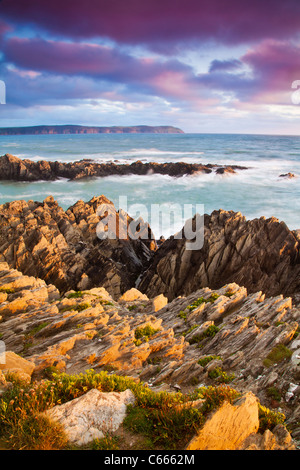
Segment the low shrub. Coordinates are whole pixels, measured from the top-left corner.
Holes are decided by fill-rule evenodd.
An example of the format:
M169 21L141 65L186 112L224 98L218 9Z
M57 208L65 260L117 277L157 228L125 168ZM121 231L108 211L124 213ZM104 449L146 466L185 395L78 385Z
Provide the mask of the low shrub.
M198 364L204 367L210 362L213 360L217 359L221 360L221 356L211 355L207 356L206 356L198 360Z
M148 324L143 327L137 327L134 333L135 339L134 341L136 346L138 346L144 342L148 342L151 336L155 334L159 331L161 331L159 329L155 329L150 325Z
M268 429L272 431L276 425L280 424L284 424L285 419L285 415L283 413L276 411L271 410L259 404L259 433L263 433Z
M202 340L208 337L214 337L220 329L216 326L214 325L210 325L205 331L199 334L195 335L189 340L188 340L190 344L200 343Z
M266 367L270 367L276 363L278 363L286 359L290 359L292 355L292 351L289 349L283 344L279 343L272 349L265 359L264 358L263 365Z

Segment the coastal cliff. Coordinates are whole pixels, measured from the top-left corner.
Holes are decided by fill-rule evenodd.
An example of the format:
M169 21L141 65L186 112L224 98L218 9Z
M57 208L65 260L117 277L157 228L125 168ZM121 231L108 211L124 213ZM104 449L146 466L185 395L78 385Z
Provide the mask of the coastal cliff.
M89 202L79 201L64 212L51 195L42 202L16 201L0 205L0 346L5 345L5 360L0 363L0 417L4 424L1 431L9 448L65 448L69 445L127 449L171 449L294 450L300 445L299 328L299 236L274 218L248 221L239 213L219 211L204 216L205 241L203 247L193 251L186 250L186 239L169 239L158 245L150 228L146 223L139 239L120 236L133 220L123 210L117 211L105 196L94 197ZM101 218L96 210L104 203L107 215L122 221L112 239L99 239L96 230ZM21 433L33 419L35 426L35 440ZM51 430L55 435L50 444L46 438ZM222 435L216 432L222 426Z
M92 126L70 125L41 125L37 126L17 127L0 128L0 135L38 135L61 134L122 134L126 133L135 134L151 133L160 134L180 134L184 132L180 129L172 126L147 126L143 125L137 126L120 126L106 127Z

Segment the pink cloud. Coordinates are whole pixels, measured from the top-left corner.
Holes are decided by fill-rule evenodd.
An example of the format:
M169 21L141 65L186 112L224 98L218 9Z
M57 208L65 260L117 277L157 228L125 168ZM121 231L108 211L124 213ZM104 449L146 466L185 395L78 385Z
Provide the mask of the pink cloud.
M199 84L192 68L176 60L169 60L165 61L149 57L139 58L119 51L115 48L87 43L72 43L61 41L44 40L38 38L30 39L14 37L8 39L3 48L6 62L13 64L18 71L23 70L31 73L48 73L59 76L63 75L72 76L84 76L95 80L121 84L131 88L131 91L154 95L194 101L199 93Z
M267 89L285 90L290 87L292 82L297 79L300 79L300 47L286 42L273 41L267 40L249 51L240 59L252 68L254 76L259 78L262 88Z

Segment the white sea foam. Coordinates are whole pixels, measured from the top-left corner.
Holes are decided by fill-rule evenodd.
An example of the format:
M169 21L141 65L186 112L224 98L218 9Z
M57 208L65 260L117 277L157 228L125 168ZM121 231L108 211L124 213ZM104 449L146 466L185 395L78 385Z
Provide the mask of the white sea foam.
M175 178L167 175L154 174L145 176L136 175L116 176L71 182L65 179L52 182L15 183L11 182L0 182L0 203L17 199L27 199L42 200L51 193L63 208L67 208L79 199L86 201L97 195L103 194L117 204L120 195L127 195L131 204L137 201L149 206L153 203L165 204L176 203L203 203L207 214L216 209L241 211L248 218L274 216L286 222L290 229L300 229L300 137L203 135L122 135L63 136L0 136L0 155L11 153L21 158L27 158L35 161L46 160L69 162L86 158L104 163L113 162L117 164L131 163L138 160L145 162L155 161L160 163L181 161L189 163L195 163L246 166L248 170L237 170L235 174L219 175L214 172L208 174L202 173ZM289 172L296 174L298 178L290 179L278 177Z

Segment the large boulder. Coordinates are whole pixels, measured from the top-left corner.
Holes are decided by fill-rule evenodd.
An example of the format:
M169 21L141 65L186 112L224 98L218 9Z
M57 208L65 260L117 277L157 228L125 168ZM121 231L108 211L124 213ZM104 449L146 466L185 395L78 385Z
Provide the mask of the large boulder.
M103 438L106 433L112 433L116 431L122 423L126 415L126 409L128 404L133 404L135 400L134 395L129 389L123 392L113 392L105 393L101 392L96 389L93 389L85 394L64 404L56 406L46 412L47 416L51 419L57 421L62 425L67 436L70 442L76 445L84 445L89 443L95 439Z
M258 400L252 393L247 393L232 405L226 402L207 420L198 434L190 442L187 447L187 450L234 450L238 449L248 436L257 432L259 425Z

